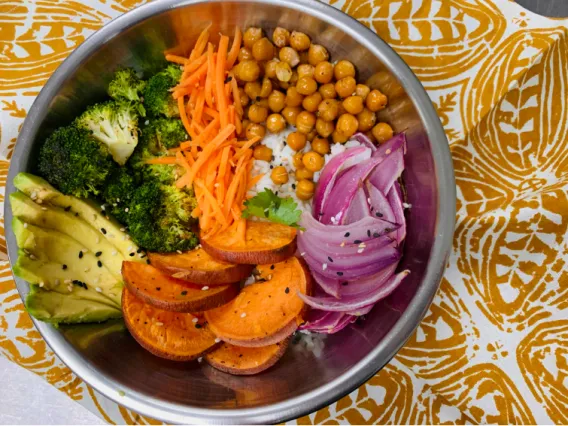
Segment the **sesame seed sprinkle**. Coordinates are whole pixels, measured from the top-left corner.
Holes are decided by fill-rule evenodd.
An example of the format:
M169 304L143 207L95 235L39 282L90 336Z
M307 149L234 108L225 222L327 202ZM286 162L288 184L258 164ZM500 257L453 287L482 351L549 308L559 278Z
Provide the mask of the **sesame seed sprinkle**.
M116 256L118 254L116 250L114 250L111 252L112 256Z
M220 338L216 338L215 341L215 343L217 343L221 342L221 339Z
M158 326L163 326L163 323L161 322L155 322L155 325Z
M100 293L102 293L102 289L100 287L96 287L95 290Z
M195 316L192 320L193 323L197 323L198 322L198 318L196 317Z
M44 287L44 285L45 285L43 281L39 283L39 287L42 288L40 287Z
M72 280L71 279L68 279L64 280L64 283L67 284L71 284L72 282Z
M181 250L177 250L175 251L179 254L182 254L182 251Z
M28 226L27 222L26 224L25 222L23 226L25 227L23 228L25 228L29 227Z
M209 290L209 286L206 286L202 287L202 290L204 291Z
M323 263L322 268L322 270L326 270L328 265L326 264L328 263Z
M245 318L246 317L246 313L243 312L240 316L242 317L240 318Z

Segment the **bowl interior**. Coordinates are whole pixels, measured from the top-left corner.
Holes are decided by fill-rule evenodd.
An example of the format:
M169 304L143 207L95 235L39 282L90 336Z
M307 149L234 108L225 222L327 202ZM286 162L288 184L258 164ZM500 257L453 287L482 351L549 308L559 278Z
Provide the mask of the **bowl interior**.
M411 269L412 273L393 295L377 305L365 320L325 339L323 349L318 357L311 351L301 350L299 344L291 348L277 365L266 372L254 377L233 377L196 363L174 363L157 358L142 349L118 323L63 328L60 332L44 324L37 325L60 357L99 390L131 408L170 421L193 421L206 419L213 409L238 409L251 415L244 422L260 421L255 413L266 413L261 421L276 422L314 409L347 392L384 365L403 343L422 316L437 287L449 245L448 229L453 227L452 205L447 216L440 209L440 182L452 175L446 141L424 92L407 67L384 43L359 24L330 7L308 0L263 2L251 0L234 2L187 2L181 5L170 1L153 3L120 18L87 41L56 73L32 109L20 138L10 176L20 171L34 171L35 154L44 137L56 127L70 122L84 106L105 98L105 88L114 70L122 66L130 66L149 74L164 64L163 51L184 54L205 25L212 24L212 34L233 34L235 27L260 26L269 31L280 26L305 32L330 51L333 59L350 59L358 68L360 77L389 96L390 105L381 115L398 131L405 131L408 139L407 169L404 176L408 201L413 207L407 212L408 233L402 267ZM343 384L308 402L283 405L316 390L322 390L342 377ZM11 261L17 257L14 239L9 236ZM18 279L18 288L23 295L27 292L27 284ZM446 189L451 203L454 188ZM435 246L437 236L442 238L442 247ZM223 419L235 419L233 411ZM121 389L126 395L121 398L118 393ZM11 218L7 210L8 224Z

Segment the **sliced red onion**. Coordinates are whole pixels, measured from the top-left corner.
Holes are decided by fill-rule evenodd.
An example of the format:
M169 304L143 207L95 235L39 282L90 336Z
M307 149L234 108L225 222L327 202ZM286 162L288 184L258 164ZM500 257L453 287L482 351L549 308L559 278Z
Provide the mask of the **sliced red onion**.
M372 290L367 293L363 293L355 296L346 296L339 300L328 297L315 297L307 296L299 292L296 294L307 304L313 308L327 311L342 312L349 312L354 311L375 303L391 294L398 286L402 281L411 271L405 270L391 277L384 285Z
M399 183L395 182L392 188L387 195L387 198L393 210L394 215L397 223L401 224L401 227L396 230L397 240L399 244L405 239L406 235L406 223L403 206L403 198L401 188Z
M376 274L366 278L348 281L346 285L342 285L340 289L340 297L351 296L355 296L363 293L367 293L373 289L384 285L393 275L399 263L395 263L380 271ZM340 284L345 284L345 280L344 282Z
M353 322L358 318L353 316L340 313L340 315L336 317L328 317L330 318L328 323L313 327L308 330L315 332L329 334L334 334L340 331Z
M301 329L327 333L331 330L335 328L340 321L341 321L345 314L338 312L329 312L318 310L310 310L310 313L308 317L308 321L299 328ZM314 318L310 322L310 317Z
M399 134L383 144L373 153L373 157L379 157L383 158L381 166L376 168L369 176L369 182L371 183L384 194L387 194L395 181L400 177L404 169L404 153L406 149L406 140L404 134Z
M331 159L323 168L318 181L317 189L314 195L313 202L313 215L319 219L322 208L337 178L341 172L356 164L358 164L370 158L372 153L370 149L365 147L358 147L347 150Z
M358 221L366 217L370 216L370 210L367 195L362 182L359 182L359 187L352 201L348 207L341 224L350 224Z
M391 206L385 194L384 194L374 186L368 182L365 189L370 200L370 204L373 216L395 223L396 219Z
M365 241L362 247L361 243L355 244L351 243L347 244L331 244L324 242L319 238L308 231L303 232L298 238L297 242L301 253L306 252L318 259L324 260L329 256L337 256L342 257L359 255L365 251L370 251L377 250L387 245L398 246L395 231L396 227L393 227L393 232ZM312 248L317 246L317 251Z
M312 275L314 279L322 290L326 293L338 299L340 298L340 290L341 286L340 282L336 279L328 277L319 273L315 270L312 269Z
M366 315L371 311L374 305L375 304L371 304L369 305L364 307L353 311L346 312L346 315L351 315L357 317L361 316Z
M372 142L370 138L363 133L359 132L357 132L357 133L353 135L353 139L354 139L366 147L370 148L373 152L377 149L377 146Z

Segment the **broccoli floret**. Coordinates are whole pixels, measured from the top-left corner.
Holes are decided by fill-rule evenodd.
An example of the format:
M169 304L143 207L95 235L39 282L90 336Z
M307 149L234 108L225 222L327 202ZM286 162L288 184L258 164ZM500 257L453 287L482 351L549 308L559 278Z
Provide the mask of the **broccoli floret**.
M38 164L39 174L65 194L83 198L100 193L105 181L111 172L116 166L107 147L96 140L89 131L72 125L55 130L40 149Z
M105 211L109 213L122 223L127 223L129 215L125 210L130 204L132 198L138 186L138 182L132 171L126 167L117 167L107 179L102 195L105 205Z
M113 79L108 86L108 93L114 100L125 100L139 102L141 101L140 96L145 87L146 83L137 76L133 69L127 68L129 69L123 69L116 71Z
M78 126L90 130L95 138L107 146L115 161L120 165L124 165L138 144L138 113L136 107L132 104L128 102L114 101L109 101L102 103L96 104L88 108L76 121Z
M180 119L161 118L157 118L149 121L142 131L142 137L147 145L151 146L155 152L164 149L169 149L178 147L180 143L188 139L187 133Z
M182 72L178 66L174 65L169 65L165 69L151 77L147 83L143 93L144 101L144 105L149 114L155 116L164 115L168 117L179 117L179 110L176 102L173 98L170 89L178 83L181 77Z

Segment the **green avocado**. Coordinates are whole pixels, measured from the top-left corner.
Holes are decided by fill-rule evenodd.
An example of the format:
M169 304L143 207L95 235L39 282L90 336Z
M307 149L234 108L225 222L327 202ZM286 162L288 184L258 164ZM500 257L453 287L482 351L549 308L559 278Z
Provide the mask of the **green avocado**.
M91 300L84 299L79 293L78 289L74 288L72 292L67 294L62 294L57 292L44 290L33 285L25 301L26 307L29 313L39 320L55 324L65 323L66 324L73 324L89 322L99 322L122 317L122 312L120 308Z

